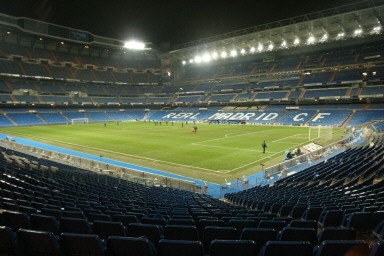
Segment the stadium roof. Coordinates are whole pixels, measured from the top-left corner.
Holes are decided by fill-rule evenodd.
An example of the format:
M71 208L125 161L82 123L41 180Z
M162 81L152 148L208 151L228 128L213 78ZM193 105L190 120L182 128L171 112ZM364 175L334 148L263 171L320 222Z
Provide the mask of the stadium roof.
M222 57L224 58L249 53L254 53L279 49L326 42L344 40L350 38L381 34L384 15L384 0L375 1L364 1L291 18L269 23L216 36L183 44L177 45L174 50L169 53L168 57L174 60L179 59L184 65L194 61L196 57L199 62L204 62L204 55L209 60ZM219 55L225 51L225 56Z

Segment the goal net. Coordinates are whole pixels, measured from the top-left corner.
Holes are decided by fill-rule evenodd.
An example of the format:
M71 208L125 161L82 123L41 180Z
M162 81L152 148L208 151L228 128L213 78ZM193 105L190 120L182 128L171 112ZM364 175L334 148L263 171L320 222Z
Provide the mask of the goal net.
M87 118L77 118L75 119L71 119L71 124L84 124L89 123L89 119Z
M308 139L310 141L317 140L324 141L328 141L332 139L333 135L333 127L329 126L314 126L316 127L311 127L309 128Z

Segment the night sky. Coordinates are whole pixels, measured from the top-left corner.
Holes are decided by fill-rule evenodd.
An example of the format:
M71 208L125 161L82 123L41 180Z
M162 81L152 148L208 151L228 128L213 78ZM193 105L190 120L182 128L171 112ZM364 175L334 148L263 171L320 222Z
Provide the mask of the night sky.
M359 1L351 0L294 0L276 1L272 0L234 1L206 1L194 0L162 1L111 0L107 1L87 0L1 0L0 12L16 16L24 16L57 24L89 31L95 34L124 40L133 38L159 44L163 42L169 42L173 45L195 40L261 24L342 5Z

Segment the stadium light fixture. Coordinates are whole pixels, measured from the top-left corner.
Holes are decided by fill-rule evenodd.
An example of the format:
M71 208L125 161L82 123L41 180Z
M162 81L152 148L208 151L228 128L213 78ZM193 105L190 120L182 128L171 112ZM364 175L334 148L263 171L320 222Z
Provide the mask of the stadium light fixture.
M268 46L268 50L271 51L275 48L274 47L273 43L270 43Z
M218 53L217 52L213 52L211 55L213 60L216 60L218 57Z
M320 42L326 42L328 39L328 34L325 33L322 37L321 36Z
M62 45L66 44L62 41L59 43Z
M297 37L296 37L293 42L294 45L296 46L296 45L300 44L300 39Z
M222 52L221 53L221 58L226 58L227 57L227 53L228 52L224 51Z
M372 75L376 75L377 73L378 72L374 71L373 70Z
M129 40L131 41L126 41L124 44L124 48L130 49L133 50L144 50L145 48L145 43L134 40Z
M339 39L343 38L345 36L345 32L340 32L338 33L336 38Z
M258 52L262 52L264 47L263 46L261 43L258 45L257 51L258 49Z
M358 28L354 30L353 35L356 36L360 36L362 34L363 30L360 28Z
M281 47L284 48L288 47L287 46L287 41L285 40L284 39L281 43Z
M240 52L243 56L244 55L246 54L246 51L243 47Z
M44 39L40 37L38 40L41 41Z
M378 26L374 26L372 29L372 33L375 34L379 34L380 33L382 29L381 25L376 25Z
M186 61L184 59L182 62L182 65L186 65Z
M195 56L194 61L194 62L198 64L201 63L202 59L199 55Z
M231 50L230 54L232 57L236 57L237 56L237 52L234 48L233 50Z
M194 63L194 61L195 60L191 59L190 58L189 63L193 64L191 63Z
M251 53L253 53L257 50L256 49L255 47L251 47L250 50Z
M11 32L9 31L7 31L6 34L11 34Z
M208 53L204 53L206 54L203 54L202 59L204 62L210 62L211 61L211 57Z
M308 44L313 44L315 41L315 37L311 35L310 35L307 40L307 44L310 45Z

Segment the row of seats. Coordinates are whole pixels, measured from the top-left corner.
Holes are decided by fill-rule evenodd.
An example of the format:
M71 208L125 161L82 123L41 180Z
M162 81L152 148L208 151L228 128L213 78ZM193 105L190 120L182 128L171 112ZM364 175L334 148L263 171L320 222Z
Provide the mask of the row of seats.
M0 237L1 235L0 248L1 252L10 255L47 256L81 256L85 255L100 256L122 256L126 255L137 256L177 256L181 255L190 256L202 256L207 255L201 242L195 241L173 240L161 239L156 246L145 237L126 237L112 236L103 241L96 235L88 234L90 235L67 233L63 233L57 237L49 232L21 229L15 234L10 228L4 227L0 227ZM274 256L278 255L297 256L343 256L348 255L369 256L381 256L384 252L384 240L370 247L366 242L357 240L353 241L345 241L341 240L327 241L322 242L319 246L313 247L309 242L301 241L269 241L262 247L259 254L255 241L249 240L223 240L217 239L212 241L209 251L209 256L231 256L235 255L250 256L258 255L263 256Z

